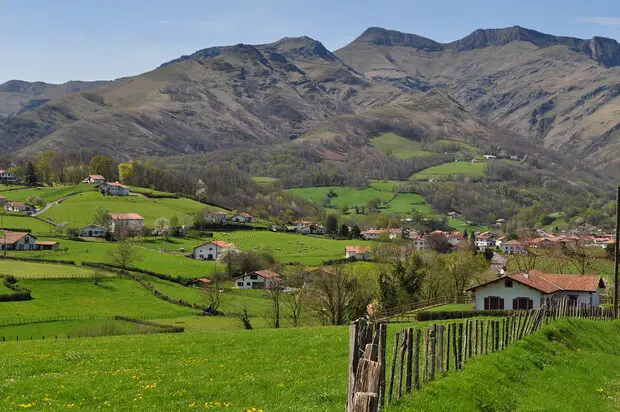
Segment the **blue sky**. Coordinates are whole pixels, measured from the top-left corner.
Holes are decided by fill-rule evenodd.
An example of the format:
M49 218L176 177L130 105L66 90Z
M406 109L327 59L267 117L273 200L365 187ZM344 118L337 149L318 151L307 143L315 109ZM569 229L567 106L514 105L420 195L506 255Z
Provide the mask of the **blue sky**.
M72 80L112 79L141 73L153 69L163 62L205 47L242 43L256 44L275 41L282 37L307 35L320 41L329 49L334 50L345 45L372 25L421 35L443 42L453 41L468 34L477 28L496 28L518 25L552 34L588 38L595 35L620 39L620 0L591 0L587 2L572 0L472 0L384 0L380 1L346 0L283 1L279 0L178 0L174 1L102 0L0 0L0 83L10 79L39 80L57 83Z

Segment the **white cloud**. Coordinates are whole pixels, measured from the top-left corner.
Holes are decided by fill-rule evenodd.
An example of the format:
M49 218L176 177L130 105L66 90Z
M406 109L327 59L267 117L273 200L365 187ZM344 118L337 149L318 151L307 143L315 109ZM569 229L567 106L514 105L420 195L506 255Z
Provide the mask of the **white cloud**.
M581 17L583 18L578 18L577 21L593 24L599 25L608 26L620 25L620 17Z

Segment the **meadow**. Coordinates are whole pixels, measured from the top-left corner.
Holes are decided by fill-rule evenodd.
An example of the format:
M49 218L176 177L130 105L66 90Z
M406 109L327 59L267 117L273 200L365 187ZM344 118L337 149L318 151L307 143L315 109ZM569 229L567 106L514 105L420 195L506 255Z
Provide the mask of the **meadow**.
M374 147L378 151L386 154L390 154L396 158L407 159L416 156L422 156L435 155L434 153L422 151L420 142L408 139L400 136L394 133L388 132L390 133L384 133L369 140L370 145Z
M186 198L172 199L168 198L160 199L153 199L140 196L105 196L97 192L87 192L72 197L54 206L41 216L57 222L67 222L72 227L81 227L91 223L96 210L101 207L111 212L134 212L140 214L145 220L145 226L151 227L156 219L163 217L169 219L173 216L177 216L180 222L191 224L195 215L209 206Z
M431 179L442 180L454 177L460 175L475 178L482 178L486 173L486 162L473 163L466 161L458 161L456 162L444 163L440 165L428 168L413 174L409 179L418 180L426 180Z
M33 196L39 197L47 203L55 201L72 194L79 193L91 192L95 191L95 187L93 185L83 184L68 186L40 187L41 188L27 188L19 190L13 190L6 192L0 192L4 196L11 201L19 201L23 202L27 200L28 197Z
M175 305L156 298L134 280L116 278L102 281L97 285L89 279L56 279L52 280L24 279L19 281L20 286L31 290L33 299L28 301L10 302L3 302L0 314L0 322L6 322L18 320L80 316L93 316L101 318L119 315L156 318L178 315L189 315L197 312L190 309Z
M0 259L0 274L10 274L19 279L49 279L72 278L87 278L92 277L93 271L88 268L78 266L31 262L27 262L7 259ZM114 276L109 273L103 273L107 276Z
M53 229L53 226L45 222L35 218L21 215L4 213L0 212L0 228L21 229L30 229L31 233L36 236L43 235L49 235Z

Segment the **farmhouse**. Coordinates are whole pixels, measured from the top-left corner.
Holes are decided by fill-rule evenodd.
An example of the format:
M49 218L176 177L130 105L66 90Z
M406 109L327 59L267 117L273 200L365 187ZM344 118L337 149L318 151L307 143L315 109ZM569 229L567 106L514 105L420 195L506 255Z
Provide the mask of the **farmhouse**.
M144 218L136 213L108 213L111 219L110 231L121 236L132 236L137 234L144 229Z
M592 275L548 274L534 269L526 273L514 273L500 277L468 289L472 294L473 310L511 309L539 309L546 298L568 298L572 304L599 306L600 302L600 290L606 286L600 276Z
M524 254L525 250L523 244L515 240L511 240L502 244L502 247L504 254Z
M415 235L411 237L414 249L417 251L425 251L430 250L430 245L424 237L424 236L419 235Z
M456 219L461 217L461 214L455 211L454 211L447 213L447 215L449 218Z
M227 224L227 215L225 212L221 211L206 211L204 214L204 218L206 222L214 224L223 225Z
M13 183L17 181L17 177L11 173L6 170L2 169L0 169L0 182L7 183Z
M99 186L99 190L103 193L110 195L119 196L125 196L129 195L129 188L126 186L118 182L105 182Z
M485 251L487 247L492 247L496 246L496 242L493 234L487 233L483 233L475 236L475 244L481 251Z
M79 236L82 237L105 237L106 229L102 226L96 225L92 224L94 225L89 225L79 229Z
M366 260L370 259L371 255L371 251L370 247L366 246L345 246L345 258L349 259L350 258L354 258L358 260Z
M234 215L231 219L232 222L243 223L253 223L255 220L253 216L246 213L241 213Z
M99 185L105 183L105 179L102 175L91 174L86 177L86 178L82 180L82 183L95 184Z
M38 250L54 250L58 248L58 242L54 241L38 241L38 239L35 243L37 251Z
M28 215L34 213L36 210L35 206L22 202L6 202L4 206L4 209L8 211L22 212L24 214Z
M36 242L36 238L32 235L28 233L24 232L15 232L5 231L0 233L0 250L13 250L22 251L33 250L37 250Z
M270 270L260 270L258 271L251 272L233 279L236 288L243 289L264 289L271 290L280 288L281 279L280 275Z
M381 236L382 235L388 235L389 237L389 231L384 229L370 229L362 232L361 231L361 235L364 240L379 240Z
M236 250L236 248L233 244L223 241L218 240L214 240L197 246L194 248L193 257L194 259L203 260L219 260L223 257L226 252Z

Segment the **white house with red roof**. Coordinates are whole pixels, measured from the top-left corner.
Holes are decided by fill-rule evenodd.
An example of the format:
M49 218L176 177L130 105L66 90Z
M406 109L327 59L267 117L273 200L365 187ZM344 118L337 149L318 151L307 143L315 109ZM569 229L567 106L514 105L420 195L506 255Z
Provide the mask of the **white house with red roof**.
M224 241L218 240L214 240L199 245L194 248L193 257L194 259L216 261L221 259L227 252L236 250L235 245Z
M600 276L594 275L550 274L535 270L531 270L526 273L513 273L492 280L468 289L472 295L473 310L514 309L539 309L546 298L568 298L571 303L578 305L600 306L600 291L606 287Z
M4 205L4 209L8 211L20 212L24 214L29 215L35 212L36 211L36 207L27 203L23 202L6 202Z
M417 251L426 251L430 250L430 245L423 235L415 235L410 237L413 245L413 248Z
M367 260L371 258L371 248L367 246L345 246L345 258L349 259L354 258L358 260Z
M235 288L242 289L264 289L271 290L280 288L282 279L280 275L270 270L258 270L260 271L249 272L242 276L237 277L233 279Z
M521 242L514 240L509 240L511 241L503 242L502 245L502 249L505 255L506 254L511 254L515 255L524 254L525 250L524 246Z
M478 234L475 235L475 245L482 251L486 250L487 247L495 247L496 245L495 235L491 233L487 232L486 233L482 233Z
M210 211L205 211L204 215L204 219L205 221L213 224L222 225L226 225L227 223L227 216L226 212L218 210L208 210Z
M129 187L126 186L118 182L105 182L99 186L99 190L103 193L110 195L117 196L125 196L129 195Z
M22 251L37 250L36 241L36 237L26 232L22 232L0 231L0 250L15 250Z
M110 227L110 231L121 236L134 236L144 229L144 218L136 213L108 213L111 219Z

